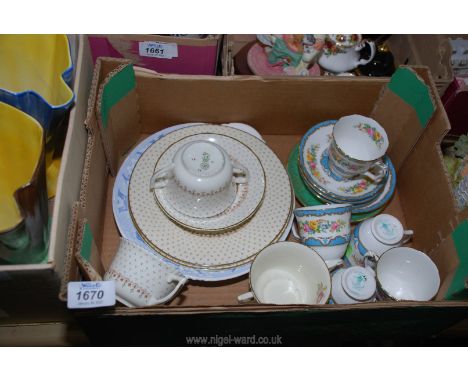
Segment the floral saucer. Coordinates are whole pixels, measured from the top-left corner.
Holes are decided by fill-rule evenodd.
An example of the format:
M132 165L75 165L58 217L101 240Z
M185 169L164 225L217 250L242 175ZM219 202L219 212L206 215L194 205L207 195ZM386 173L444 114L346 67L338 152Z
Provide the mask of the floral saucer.
M383 188L386 178L377 184L364 176L352 179L345 179L332 174L328 166L328 149L331 139L333 127L336 121L330 120L316 125L305 134L300 143L299 150L300 154L299 159L300 168L308 184L314 185L314 191L319 190L321 194L340 202L354 202L371 200ZM389 159L385 160L389 165Z
M298 160L299 154L299 145L296 145L291 152L288 159L287 170L291 180L294 189L295 195L299 202L304 206L312 206L333 203L321 199L309 189L300 173ZM382 211L382 208L378 208L368 213L358 213L352 212L351 219L352 222L358 222L367 219L376 215Z
M289 228L294 207L294 196L288 175L276 154L260 139L237 129L220 125L209 125L205 124L175 131L163 137L148 147L138 160L132 172L129 184L128 195L129 212L136 229L145 242L156 252L173 263L193 270L193 275L197 271L230 271L251 263L254 257L266 247L280 240ZM235 230L220 234L202 235L191 232L177 225L165 215L154 201L154 194L149 190L148 182L154 171L154 164L169 147L180 140L195 134L221 134L239 140L257 155L264 169L266 182L264 199L259 209L250 220Z
M121 166L116 177L113 189L112 202L114 218L121 235L141 247L152 252L155 256L172 265L189 279L196 280L211 281L211 282L231 279L242 276L249 272L251 263L247 263L227 269L212 270L206 269L198 269L177 264L162 256L145 242L135 227L131 218L128 203L128 191L129 181L134 168L138 160L148 147L169 133L179 130L184 129L203 124L199 122L182 124L169 127L149 136L137 145L127 156ZM241 123L230 123L225 125L245 132L261 140L262 138L258 131L248 125ZM279 238L279 242L287 239L293 223L294 217L292 213L288 225Z
M196 232L203 233L217 233L229 231L243 224L251 218L261 205L265 192L265 174L262 166L257 156L246 146L236 139L227 136L216 134L197 134L182 139L170 147L160 158L155 167L155 171L170 164L175 153L178 149L189 142L200 140L208 140L219 145L227 152L234 164L247 170L248 183L238 184L236 198L233 203L228 209L217 215L209 218L198 218L189 216L180 212L171 204L166 196L167 188L154 189L154 192L157 203L170 219L183 227Z

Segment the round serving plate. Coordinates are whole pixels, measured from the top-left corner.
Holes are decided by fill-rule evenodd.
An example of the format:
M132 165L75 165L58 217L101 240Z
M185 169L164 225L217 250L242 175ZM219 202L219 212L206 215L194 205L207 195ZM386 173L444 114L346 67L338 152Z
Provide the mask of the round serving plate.
M263 141L237 129L219 125L202 125L172 132L151 145L139 159L132 173L129 186L129 202L130 214L137 230L145 242L162 256L176 264L189 268L212 271L235 268L251 262L256 254L269 245L280 240L289 225L294 205L294 198L288 176L278 157ZM179 140L195 134L221 134L238 140L247 146L258 156L265 172L266 188L263 202L253 217L246 223L235 230L220 234L208 235L200 235L189 231L173 223L156 204L149 189L149 180L153 173L155 164L166 149Z
M155 165L155 172L170 164L175 154L179 148L190 142L207 140L220 146L227 152L235 166L246 169L248 182L237 185L236 199L228 209L217 215L209 218L200 218L192 217L178 211L177 206L173 206L166 197L168 189L164 188L154 189L155 199L162 211L172 220L183 227L195 232L208 234L225 232L236 228L248 221L255 213L261 205L265 192L265 173L258 157L246 146L236 139L218 134L196 134L182 139L174 144L163 153Z
M112 200L114 217L118 228L122 236L149 251L182 272L187 277L194 280L213 281L219 281L226 280L242 276L249 272L250 268L250 263L227 269L218 270L196 269L176 264L169 260L161 256L155 251L145 242L136 229L130 216L128 205L128 189L130 177L133 171L134 166L145 150L155 142L169 133L177 130L205 124L200 122L194 123L181 124L169 127L149 136L137 145L127 156L119 170L114 183ZM241 123L230 123L225 125L245 132L259 139L262 139L261 135L251 126ZM279 241L287 240L293 221L293 216L292 214L288 226L281 236Z

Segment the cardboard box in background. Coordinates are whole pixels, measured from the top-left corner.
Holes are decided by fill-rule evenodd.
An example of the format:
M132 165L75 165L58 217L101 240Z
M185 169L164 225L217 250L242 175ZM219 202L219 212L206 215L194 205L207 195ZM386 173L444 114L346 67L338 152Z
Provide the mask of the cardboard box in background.
M442 96L448 86L453 78L453 73L450 62L451 54L451 48L447 37L443 35L392 35L386 42L394 56L395 60L395 66L404 65L421 65L428 66L430 70L440 96ZM235 75L234 58L237 53L248 44L256 40L256 35L251 34L239 35L226 35L223 44L222 61L223 69L222 71L223 75Z
M94 64L98 57L106 57L123 58L130 59L136 65L162 73L187 74L210 75L216 75L218 59L222 41L222 35L209 35L205 38L195 38L177 37L158 35L89 35L88 38L90 45ZM169 56L165 58L154 57L154 51L149 53L145 53L148 42L167 44L162 46L163 49L174 49L178 52L174 58L169 51Z
M57 190L51 215L51 224L48 255L46 261L41 264L0 265L0 325L64 320L71 316L63 305L57 298L64 266L64 260L67 242L67 233L72 203L78 199L85 153L79 148L86 143L86 133L84 127L84 122L87 111L87 103L91 85L93 66L87 42L82 36L76 36L78 40L78 51L73 89L76 97L75 103L70 113L68 128L57 185Z
M83 209L82 214L89 224L95 244L91 253L107 268L116 252L120 238L112 212L112 193L114 177L109 174L106 161L121 163L126 151L136 142L121 138L135 135L137 141L168 126L185 122L204 121L213 123L242 122L257 128L269 145L285 163L290 151L308 129L316 123L354 113L375 116L395 136L393 160L402 164L398 171L396 194L385 210L401 219L405 226L415 230L413 246L428 253L436 263L441 274L442 286L435 302L379 302L367 304L312 306L238 305L236 296L248 290L248 276L217 283L192 282L168 305L139 309L131 309L119 306L99 311L78 312L76 316L92 339L105 342L184 343L186 335L257 333L283 333L292 339L303 340L314 337L329 338L332 333L334 338L394 338L398 335L419 335L437 332L468 316L468 299L457 301L444 301L447 291L459 276L460 262L459 235L463 237L468 211L457 212L442 160L440 141L449 129L448 121L427 68L414 68L430 89L436 104L435 114L424 129L415 123L414 111L385 88L390 80L383 78L352 79L344 77L300 78L222 77L203 77L160 75L137 70L132 90L118 101L110 111L108 130L103 136L99 127L98 98L104 84L121 77L129 61L102 59L96 65L87 118L88 146L78 141L76 150L87 151L80 202ZM80 279L78 266L70 260L64 281ZM124 109L139 117L133 120L112 117L122 115ZM114 151L104 151L102 139L110 141ZM71 230L68 249L78 247L75 239ZM396 130L412 132L410 143ZM401 119L394 112L395 104L399 107ZM398 150L399 142L408 143Z

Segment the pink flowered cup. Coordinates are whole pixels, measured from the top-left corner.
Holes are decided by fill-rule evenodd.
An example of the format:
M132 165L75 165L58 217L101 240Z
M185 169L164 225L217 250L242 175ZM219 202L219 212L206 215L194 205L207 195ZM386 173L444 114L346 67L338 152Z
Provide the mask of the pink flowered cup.
M346 248L349 242L351 231L350 227L351 209L351 204L329 204L323 205L298 208L293 211L296 219L296 225L293 224L293 235L304 244L313 249L326 261L336 260L341 258L345 254Z
M384 178L388 170L387 165L383 163L382 159L385 154L389 144L387 135L383 127L374 120L360 115L351 115L340 118L333 127L333 133L331 142L329 148L329 167L332 172L344 178L352 178L359 175L365 175L373 181L378 182Z

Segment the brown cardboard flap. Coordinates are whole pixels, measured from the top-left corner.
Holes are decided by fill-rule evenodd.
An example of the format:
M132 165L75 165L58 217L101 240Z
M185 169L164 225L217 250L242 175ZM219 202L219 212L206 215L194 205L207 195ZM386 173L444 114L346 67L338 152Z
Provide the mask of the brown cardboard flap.
M101 256L99 252L87 220L86 218L80 218L78 221L78 225L76 233L76 241L74 257L76 258L79 267L85 280L94 281L98 281L102 280L102 276L104 273L104 269L101 260Z
M111 174L116 176L122 157L137 140L140 132L137 95L134 74L132 65L128 63L123 63L108 74L104 79L102 85L99 86L99 91L97 99L97 119L106 155L107 161Z
M448 289L452 283L455 273L459 264L458 256L454 256L457 252L451 235L444 239L439 246L435 248L431 255L432 260L435 262L438 268L441 280L441 284L440 288L436 297L437 300L443 300L447 293Z
M428 253L453 231L457 224L457 212L449 177L444 165L440 144L443 138L450 129L450 125L444 109L438 96L436 102L436 111L426 127L424 133L407 157L403 166L398 174L397 183L402 196L401 200L409 229L415 229L413 240L415 247ZM423 68L414 68L421 77L433 88L434 84L427 69Z
M434 97L423 78L410 68L406 67L401 67L388 85L383 91L370 116L380 123L386 131L389 139L389 147L387 152L390 157L395 168L398 171L404 162L407 156L423 133L430 118L427 117L427 106L431 107L431 113L435 107ZM406 72L406 76L400 76L397 74ZM421 107L421 100L426 102ZM406 97L408 94L417 97ZM399 81L398 85L393 86L397 81Z
M59 294L59 299L63 301L67 301L67 286L69 281L75 281L79 279L79 273L77 261L74 255L76 248L76 238L79 218L83 213L83 205L78 201L73 204L70 221L68 228L67 239L67 245L64 262L64 270L61 282Z
M81 187L80 192L80 199L85 211L83 216L86 217L91 229L95 242L100 245L103 233L103 216L108 178L105 156L100 134L88 132L88 138L85 161L83 170Z
M130 60L115 58L106 57L105 61L100 58L99 57L96 61L93 74L91 88L88 100L87 117L86 115L85 125L88 130L93 128L97 128L97 122L91 120L96 119L96 109L97 97L99 86L106 77L114 70L120 66L124 64L129 64L132 62Z

